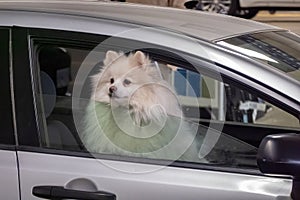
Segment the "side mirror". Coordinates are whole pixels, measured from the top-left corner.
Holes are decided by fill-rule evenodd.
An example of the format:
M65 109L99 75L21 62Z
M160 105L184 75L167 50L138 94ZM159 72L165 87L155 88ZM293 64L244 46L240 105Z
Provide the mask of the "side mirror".
M257 161L259 169L263 173L276 175L288 175L292 176L293 180L293 186L291 195L292 199L296 200L300 200L300 134L278 134L276 135L270 135L265 137L262 141L259 147L258 152Z

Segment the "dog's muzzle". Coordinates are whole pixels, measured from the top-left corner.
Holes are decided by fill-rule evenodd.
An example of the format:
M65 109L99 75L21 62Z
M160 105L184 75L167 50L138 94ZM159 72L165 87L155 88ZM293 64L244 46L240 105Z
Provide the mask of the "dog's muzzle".
M112 97L114 92L117 91L117 87L115 86L111 86L109 89L109 95L108 93L109 97Z

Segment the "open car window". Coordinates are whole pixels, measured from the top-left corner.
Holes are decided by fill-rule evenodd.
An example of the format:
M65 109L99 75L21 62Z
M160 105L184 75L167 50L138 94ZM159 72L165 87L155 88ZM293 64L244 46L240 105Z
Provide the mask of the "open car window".
M236 169L257 169L256 162L257 147L264 135L280 131L299 130L299 124L296 118L288 113L269 102L256 93L252 93L245 87L227 80L214 71L215 65L200 60L194 67L188 62L159 50L143 48L133 51L128 51L124 48L111 50L110 46L98 49L93 46L77 45L72 45L71 41L63 43L50 43L35 39L34 46L35 63L38 70L38 89L36 96L41 103L37 106L42 145L46 149L61 150L69 152L84 152L96 157L103 156L109 159L132 160L129 158L137 158L154 163L158 160L166 160L170 164L176 161L203 165ZM275 114L279 110L281 115Z

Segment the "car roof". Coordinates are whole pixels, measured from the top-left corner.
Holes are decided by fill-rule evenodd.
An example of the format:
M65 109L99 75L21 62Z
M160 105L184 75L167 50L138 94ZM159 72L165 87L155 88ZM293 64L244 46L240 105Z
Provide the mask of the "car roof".
M247 33L260 32L272 30L280 30L280 28L273 26L257 22L219 14L214 14L191 10L183 9L178 9L166 7L149 6L138 4L99 1L83 0L51 1L47 0L43 1L39 0L32 0L6 1L0 0L0 10L7 10L11 11L16 10L34 12L41 12L84 16L98 18L114 19L119 21L163 27L174 31L183 33L190 36L211 41L215 41Z

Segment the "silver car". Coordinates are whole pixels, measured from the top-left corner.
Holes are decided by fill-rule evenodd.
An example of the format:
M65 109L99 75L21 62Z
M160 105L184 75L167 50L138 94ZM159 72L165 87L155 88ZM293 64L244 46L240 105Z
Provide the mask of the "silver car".
M1 182L0 193L2 199L143 199L147 200L160 199L218 199L239 200L299 199L299 184L300 82L300 37L286 30L255 22L222 15L216 15L194 11L111 2L85 1L22 1L0 1L0 13L1 107L0 166ZM91 78L101 70L106 51L115 51L127 54L142 50L152 61L150 65L160 71L160 77L173 88L184 116L168 128L176 133L178 124L188 125L188 131L170 138L166 143L171 154L179 149L181 153L170 158L158 153L153 156L152 152L130 151L132 144L118 141L120 151L97 151L82 141L82 131L89 135L90 127L86 127L86 114L94 114L93 110L89 111L88 106L92 99ZM199 144L197 158L183 160L181 156L195 143ZM130 115L123 118L116 116L118 122L130 119ZM125 129L130 127L130 123L122 123ZM108 121L100 126L107 129ZM146 143L143 138L137 138Z

